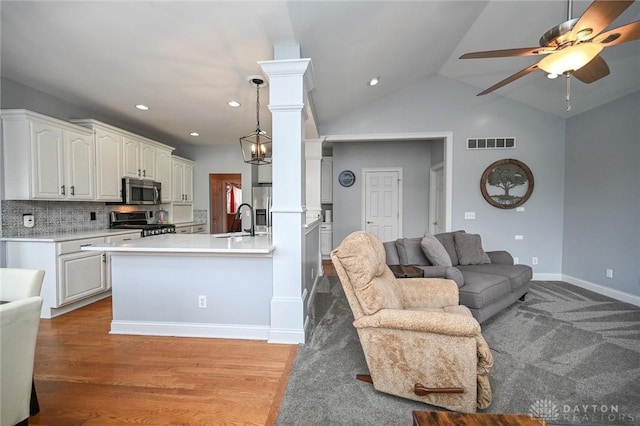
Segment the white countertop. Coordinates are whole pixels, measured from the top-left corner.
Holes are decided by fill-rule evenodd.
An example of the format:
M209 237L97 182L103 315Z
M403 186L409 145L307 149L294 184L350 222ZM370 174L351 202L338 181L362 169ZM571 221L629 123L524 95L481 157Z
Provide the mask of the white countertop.
M68 232L55 234L45 234L37 236L7 237L2 237L0 241L34 242L60 242L91 238L104 237L134 233L140 233L140 230L130 229L99 229L101 230L89 231Z
M275 249L271 234L257 235L253 237L246 235L229 237L212 234L165 234L156 236L143 238L129 241L112 243L97 244L81 248L87 251L102 251L114 253L137 253L192 254L196 253L205 254L269 254Z

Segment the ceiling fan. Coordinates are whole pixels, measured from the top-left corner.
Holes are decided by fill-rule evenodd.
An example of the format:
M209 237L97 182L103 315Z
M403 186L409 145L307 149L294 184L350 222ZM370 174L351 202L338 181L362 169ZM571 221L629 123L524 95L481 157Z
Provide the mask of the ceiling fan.
M478 94L478 96L485 95L534 71L540 69L548 73L551 79L560 75L573 76L584 83L592 83L610 74L609 67L599 54L606 47L640 39L640 21L636 21L605 32L601 32L634 2L634 0L594 0L581 17L572 19L572 0L568 0L567 15L568 20L550 29L540 38L539 47L518 48L467 53L461 56L460 59L492 58L518 56L547 55L538 62L499 82Z

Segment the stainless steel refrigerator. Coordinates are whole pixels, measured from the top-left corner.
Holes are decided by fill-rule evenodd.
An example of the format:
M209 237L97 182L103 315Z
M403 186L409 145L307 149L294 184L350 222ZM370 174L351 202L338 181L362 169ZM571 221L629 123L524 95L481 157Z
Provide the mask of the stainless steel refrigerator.
M268 186L258 186L253 188L252 194L253 196L254 220L255 232L271 232L272 222L271 208L272 206L272 187Z

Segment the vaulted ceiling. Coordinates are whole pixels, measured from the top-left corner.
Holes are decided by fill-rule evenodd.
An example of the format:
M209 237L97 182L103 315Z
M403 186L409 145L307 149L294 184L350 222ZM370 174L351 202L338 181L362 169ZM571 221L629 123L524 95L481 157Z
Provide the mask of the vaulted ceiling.
M537 46L541 34L567 19L567 1L448 0L444 1L170 1L146 2L134 1L108 2L0 1L1 26L0 64L2 76L121 122L132 123L182 143L218 144L237 143L238 137L255 129L255 90L246 79L262 72L256 61L273 59L273 45L299 43L302 57L311 58L316 78L316 87L310 94L314 121L321 131L323 124L438 73L474 87L472 96L537 61L537 57L460 60L459 55L473 51ZM572 80L572 112L565 111L565 78L550 80L538 70L486 96L501 96L565 118L578 114L640 89L640 40L605 49L601 55L609 65L612 74L589 85ZM611 28L640 19L640 2L634 3L612 23ZM262 120L269 131L268 88L261 90ZM574 0L573 17L581 16L591 1ZM143 113L133 107L141 102L151 108ZM366 83L375 75L381 82L372 88ZM237 109L226 105L230 99L242 103ZM192 130L201 134L197 139L188 135Z

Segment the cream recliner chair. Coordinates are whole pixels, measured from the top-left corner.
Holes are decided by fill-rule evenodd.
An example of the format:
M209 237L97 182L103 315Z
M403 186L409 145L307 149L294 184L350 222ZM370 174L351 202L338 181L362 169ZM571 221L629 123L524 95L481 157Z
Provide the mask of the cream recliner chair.
M435 278L416 278L396 279L386 264L383 244L374 234L360 231L352 233L330 255L354 316L354 323L364 352L370 375L357 377L372 384L376 390L460 412L472 412L489 406L491 402L491 391L488 374L493 364L492 354L482 335L480 326L467 307L459 305L457 284L451 280Z
M41 308L43 300L40 296L41 287L45 272L41 270L6 268L0 268L0 301L10 302L0 305L0 426L12 426L25 421L29 418L31 412L36 413L39 409L37 399L33 385L33 371L35 351Z

